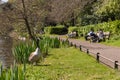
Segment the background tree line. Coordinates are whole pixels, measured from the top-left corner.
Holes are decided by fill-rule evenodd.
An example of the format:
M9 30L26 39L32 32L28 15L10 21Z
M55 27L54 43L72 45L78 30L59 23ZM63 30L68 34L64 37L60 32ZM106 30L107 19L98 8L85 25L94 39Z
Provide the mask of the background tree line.
M53 26L60 24L67 26L65 27L72 26L77 26L101 23L102 22L113 21L117 19L118 21L120 18L120 8L119 3L120 5L120 0L10 0L8 3L4 4L2 4L2 10L0 10L0 19L1 29L3 29L3 26L6 27L11 30L11 27L15 27L13 28L18 30L16 31L24 32L28 31L31 38L37 33L35 32L39 32L43 27L52 25ZM4 33L4 30L1 30L1 33Z

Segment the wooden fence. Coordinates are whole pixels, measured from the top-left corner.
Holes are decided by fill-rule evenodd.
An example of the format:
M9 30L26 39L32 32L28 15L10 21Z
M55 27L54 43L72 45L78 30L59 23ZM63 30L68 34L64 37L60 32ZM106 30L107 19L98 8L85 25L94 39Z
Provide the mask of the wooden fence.
M82 45L77 46L76 44L71 42L68 40L66 41L69 41L69 45L72 46L76 47L74 48L79 48L80 50L81 51L87 53L87 54L92 56L97 59L96 60L96 61L104 64L112 68L116 69L120 69L120 63L119 65L118 61L114 61L100 54L99 52L95 53L91 52L90 50L86 48ZM65 40L61 39L58 40L65 41L66 39Z

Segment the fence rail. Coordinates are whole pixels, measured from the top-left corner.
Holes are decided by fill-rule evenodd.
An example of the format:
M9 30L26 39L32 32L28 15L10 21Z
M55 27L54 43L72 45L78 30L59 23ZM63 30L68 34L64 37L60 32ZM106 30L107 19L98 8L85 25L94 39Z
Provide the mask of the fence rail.
M89 49L85 48L85 46L81 45L77 45L77 44L72 42L71 40L71 42L68 40L70 46L74 46L75 48L79 48L81 50L79 51L86 52L88 54L94 57L94 59L95 57L97 61L100 62L104 63L106 65L110 66L112 68L116 69L120 69L120 64L117 62L119 61L115 61L108 58L100 54L99 52L95 53L90 51ZM64 41L67 39L60 39L58 40ZM108 61L109 63L110 64L107 63ZM93 55L94 55L95 56L93 56ZM106 62L105 63L105 61L106 61Z

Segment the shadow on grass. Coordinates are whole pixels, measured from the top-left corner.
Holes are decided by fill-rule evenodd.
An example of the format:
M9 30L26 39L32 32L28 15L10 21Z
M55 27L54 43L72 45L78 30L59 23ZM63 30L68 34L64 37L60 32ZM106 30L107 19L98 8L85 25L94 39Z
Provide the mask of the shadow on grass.
M44 58L46 58L54 54L46 54L48 55L43 55Z
M50 66L52 65L49 64L39 64L34 66L47 66L45 67Z

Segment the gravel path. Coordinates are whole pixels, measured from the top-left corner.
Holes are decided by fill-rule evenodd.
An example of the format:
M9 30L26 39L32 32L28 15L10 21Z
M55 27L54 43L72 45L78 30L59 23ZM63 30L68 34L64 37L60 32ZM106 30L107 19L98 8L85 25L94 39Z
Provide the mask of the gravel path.
M115 66L115 61L119 61L117 62L118 68L119 70L120 68L120 48L118 47L114 47L108 46L98 43L91 43L87 41L82 41L75 39L68 39L70 43L71 41L74 45L77 44L75 45L79 47L81 44L82 48L82 51L86 52L87 48L89 50L89 54L95 57L96 57L96 54L99 53L101 54L99 54L100 58L99 56L100 63L101 62L113 68L115 68L116 64ZM64 38L61 36L59 36L60 39L65 40L67 39L65 38Z

